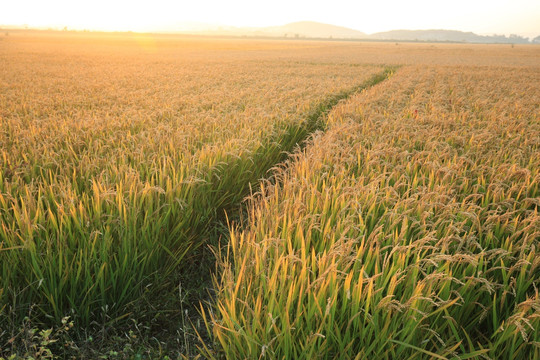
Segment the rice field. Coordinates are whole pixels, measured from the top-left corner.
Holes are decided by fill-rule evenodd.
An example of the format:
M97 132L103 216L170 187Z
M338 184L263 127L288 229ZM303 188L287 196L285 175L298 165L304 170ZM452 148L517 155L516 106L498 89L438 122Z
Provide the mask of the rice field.
M390 79L334 108L327 118L328 132L316 134L305 151L296 155L277 175L278 183L266 184L252 200L245 229L232 229L230 247L224 252L216 311L207 320L226 358L312 359L316 358L379 359L440 358L539 359L540 355L539 247L540 243L540 121L539 114L540 74L537 69L410 66L397 71Z
M540 358L539 241L540 122L539 118L540 50L535 46L514 47L450 44L413 44L217 39L131 34L71 34L21 32L0 41L0 350L27 356L19 344L29 319L43 330L68 323L87 338L94 328L114 329L158 311L162 295L176 292L178 275L212 271L192 260L210 245L215 249L218 265L211 297L198 306L210 339L200 338L198 355L209 358L361 358L390 359L426 358ZM165 356L160 352L113 349L123 358ZM311 135L306 148L299 147Z
M164 45L165 58L158 52L137 56L137 42L131 45L112 39L94 53L88 54L70 46L65 54L45 54L33 59L34 44L24 47L18 55L5 57L2 77L1 192L2 283L1 304L9 312L26 309L29 304L38 304L39 311L58 320L70 314L87 324L105 308L120 317L125 305L139 297L148 284L153 284L180 265L185 254L204 243L206 227L249 193L249 185L263 176L301 137L302 129L314 125L304 123L313 107L333 95L354 88L382 70L381 66L309 65L287 61L274 61L261 69L260 62L243 60L215 62L209 53L206 61L189 57L187 49Z

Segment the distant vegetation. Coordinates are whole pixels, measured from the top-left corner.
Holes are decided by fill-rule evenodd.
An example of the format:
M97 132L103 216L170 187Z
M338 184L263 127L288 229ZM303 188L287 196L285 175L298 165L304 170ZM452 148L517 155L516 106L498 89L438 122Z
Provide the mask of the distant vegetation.
M500 43L523 44L531 43L529 39L521 36L515 35L506 36L504 35L498 35L484 36L469 32L446 30L397 30L385 32L376 33L369 36L369 39L392 40L421 41L463 42L468 43Z
M435 30L395 30L370 34L345 27L309 21L301 21L279 26L256 28L249 28L229 26L218 26L206 24L193 25L190 29L185 29L183 25L178 28L170 27L162 33L181 34L190 34L212 36L248 37L259 38L315 39L348 40L381 41L433 42L476 43L497 44L519 44L540 43L540 36L533 39L514 34L508 35L479 35L472 32L439 29ZM63 31L69 30L64 26Z
M481 43L501 43L522 44L531 43L530 39L517 35L478 35L472 32L467 32L451 30L396 30L371 34L367 34L360 31L338 26L308 21L290 23L282 26L278 26L262 28L240 28L230 27L201 30L196 32L203 34L243 36L274 37L297 38L340 39L374 40L405 41L446 42Z

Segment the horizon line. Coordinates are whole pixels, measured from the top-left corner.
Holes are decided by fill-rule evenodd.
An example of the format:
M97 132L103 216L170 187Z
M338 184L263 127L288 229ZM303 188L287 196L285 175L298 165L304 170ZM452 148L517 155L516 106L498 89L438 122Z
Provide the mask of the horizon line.
M458 32L488 37L501 36L509 37L515 35L527 39L532 40L540 35L540 29L534 36L532 32L512 32L508 33L486 32L478 33L471 30L462 30L443 28L431 28L427 29L419 28L412 29L408 28L403 28L378 31L369 33L361 30L340 25L309 20L300 20L279 25L261 26L240 26L216 23L211 23L192 21L188 21L178 22L177 24L160 27L152 27L148 29L102 29L96 28L61 25L41 25L19 24L0 24L0 30L34 30L57 31L93 32L110 33L169 34L187 34L199 35L210 32L241 30L254 32L258 30L283 27L288 25L302 23L310 23L335 27L358 32L367 36L396 31L439 31ZM187 24L194 26L202 26L198 29L181 29L180 27ZM247 36L243 35L222 34L226 36ZM352 37L346 37L342 39L352 39ZM274 37L284 37L282 36L271 36Z

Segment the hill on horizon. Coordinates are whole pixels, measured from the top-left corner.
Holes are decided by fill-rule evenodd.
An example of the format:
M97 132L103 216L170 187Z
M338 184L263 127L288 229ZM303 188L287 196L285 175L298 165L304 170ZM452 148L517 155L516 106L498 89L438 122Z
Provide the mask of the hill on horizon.
M530 36L530 38L514 34L508 35L480 35L475 33L456 30L437 29L421 30L393 30L368 34L358 30L346 27L312 21L298 21L279 26L257 27L243 27L193 22L186 22L171 24L148 32L171 34L188 34L210 36L255 37L320 39L382 41L440 42L479 43L536 44L540 43L540 36ZM9 26L10 29L29 29L27 25L21 26ZM44 28L35 28L40 31ZM57 28L48 30L61 30ZM0 25L0 29L4 27Z
M456 30L435 29L431 30L396 30L367 34L361 31L341 26L311 21L300 21L279 26L263 27L251 27L211 26L205 29L200 28L196 30L186 31L182 32L212 35L247 36L266 37L303 38L319 38L371 40L396 41L414 41L457 42L480 43L529 43L529 39L518 35L511 35L508 37L504 35L494 35L488 36Z

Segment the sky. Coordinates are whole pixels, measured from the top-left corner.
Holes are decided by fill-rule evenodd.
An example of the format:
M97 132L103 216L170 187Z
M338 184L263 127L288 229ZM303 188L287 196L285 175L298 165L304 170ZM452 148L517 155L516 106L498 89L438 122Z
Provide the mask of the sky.
M0 0L0 25L26 25L30 27L44 27L98 30L110 30L153 31L189 28L190 24L201 23L243 27L258 27L282 25L297 21L315 21L347 27L369 33L399 29L442 29L472 31L481 34L516 34L532 37L540 35L540 0L457 0L449 1L427 0L373 0L369 1L357 0L228 0L65 0Z

